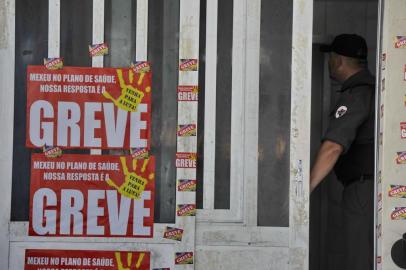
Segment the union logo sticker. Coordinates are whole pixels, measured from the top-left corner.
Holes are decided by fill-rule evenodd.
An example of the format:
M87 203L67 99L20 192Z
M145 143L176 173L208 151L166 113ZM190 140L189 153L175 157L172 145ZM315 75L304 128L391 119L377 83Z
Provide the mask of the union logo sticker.
M406 36L396 36L395 39L394 44L395 42L395 48L406 48Z
M391 219L394 220L406 220L406 207L395 207L391 214Z
M108 47L109 46L105 43L103 43L99 44L89 45L89 54L91 57L107 55L109 50Z
M182 239L184 231L183 229L176 228L170 227L166 227L164 234L164 238L167 239L178 241L182 241Z
M406 164L406 151L401 151L403 152L397 152L396 163L399 164Z
M178 191L181 192L192 192L196 191L197 180L178 180L177 187Z
M179 69L181 71L197 71L198 69L198 60L196 59L182 59L180 60Z
M62 149L58 147L48 146L44 146L43 148L43 152L46 157L51 158L56 158L62 156Z
M134 160L135 159L147 159L149 156L149 152L147 148L132 148L131 150L130 148L130 153Z
M63 67L63 58L44 58L44 65L47 69L52 70L62 69Z
M406 186L398 185L390 185L390 188L388 193L389 197L400 198L406 198Z
M197 128L196 124L190 124L186 125L179 125L177 131L177 136L180 137L187 137L196 136L197 134Z
M176 265L180 265L193 264L193 259L194 257L193 252L177 252L175 258L175 263Z
M136 61L135 63L131 63L130 67L132 68L135 73L143 73L150 72L151 68L150 63L147 61Z
M182 217L191 216L195 216L196 214L196 205L194 204L181 204L177 206L177 216Z

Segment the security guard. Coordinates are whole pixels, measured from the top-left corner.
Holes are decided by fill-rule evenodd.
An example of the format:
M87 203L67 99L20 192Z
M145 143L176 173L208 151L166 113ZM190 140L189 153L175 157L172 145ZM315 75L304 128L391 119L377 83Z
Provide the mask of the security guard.
M346 270L373 270L373 264L374 184L374 152L375 80L366 67L367 61L367 45L363 38L354 34L342 34L335 37L331 45L323 46L321 50L329 53L329 67L330 77L342 84L337 102L330 115L329 125L310 174L310 186L311 192L322 181L333 168L338 178L344 185L343 200L345 247L345 257Z

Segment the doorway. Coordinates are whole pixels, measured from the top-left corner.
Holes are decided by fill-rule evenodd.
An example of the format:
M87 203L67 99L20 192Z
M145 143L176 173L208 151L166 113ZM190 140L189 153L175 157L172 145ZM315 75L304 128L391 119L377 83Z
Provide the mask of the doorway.
M314 0L313 35L312 80L312 114L311 137L311 150L312 164L321 142L320 140L328 124L328 115L330 111L330 104L334 104L336 91L341 86L330 79L328 74L327 55L320 52L319 48L321 44L329 44L336 35L343 33L354 33L362 36L366 39L368 46L368 67L372 74L376 73L378 10L378 0L359 0L355 1L335 0ZM310 265L309 269L314 270L324 269L329 270L343 269L342 263L343 259L342 226L341 196L343 187L332 172L311 195L310 216L310 254L309 259Z

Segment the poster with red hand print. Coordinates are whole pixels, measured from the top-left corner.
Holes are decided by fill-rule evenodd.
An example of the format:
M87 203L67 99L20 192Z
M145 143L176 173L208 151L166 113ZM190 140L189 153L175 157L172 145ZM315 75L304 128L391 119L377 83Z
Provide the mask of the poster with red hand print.
M132 68L103 68L65 67L55 70L50 70L43 66L27 66L27 128L26 146L32 148L41 148L45 146L52 146L64 148L119 149L145 148L149 149L150 145L151 115L151 72L140 72Z
M134 159L130 156L65 154L57 158L48 158L42 153L32 154L31 169L30 201L29 236L88 237L130 237L149 238L153 237L154 198L155 180L154 168L155 164L153 155L146 159Z
M149 251L109 251L87 250L41 250L29 249L25 251L25 263L24 270L41 270L45 269L62 270L68 269L83 270L150 270L150 259L151 255Z

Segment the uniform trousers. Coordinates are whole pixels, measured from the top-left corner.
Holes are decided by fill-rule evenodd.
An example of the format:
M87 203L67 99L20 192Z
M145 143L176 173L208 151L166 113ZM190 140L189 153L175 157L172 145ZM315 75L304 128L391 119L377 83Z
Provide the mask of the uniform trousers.
M345 186L343 193L342 205L344 216L345 266L346 264L346 270L373 270L374 231L374 181L371 179L361 179Z

